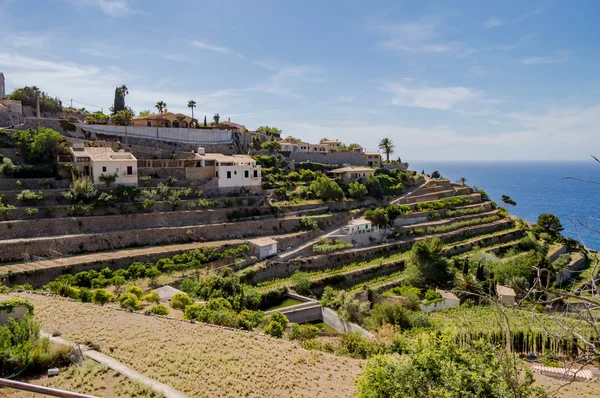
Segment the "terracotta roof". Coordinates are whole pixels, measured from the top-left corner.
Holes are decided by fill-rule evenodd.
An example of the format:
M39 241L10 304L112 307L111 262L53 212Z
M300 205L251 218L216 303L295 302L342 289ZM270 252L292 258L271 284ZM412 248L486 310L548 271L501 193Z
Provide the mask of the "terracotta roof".
M516 297L516 293L515 292L512 288L504 286L497 284L496 288L497 292L498 295L503 296L509 296Z
M381 156L381 153L379 152L365 152L366 155L377 155Z
M148 116L140 117L135 117L131 120L160 120L161 116L160 114L153 114ZM164 119L168 117L172 117L183 116L187 118L191 119L191 117L187 115L181 113L163 112L162 117Z
M211 153L201 154L195 153L194 160L214 160L220 162L234 162L251 163L256 162L250 156L246 155L226 155L218 153Z
M329 171L332 173L336 173L355 172L375 172L375 170L371 168L365 167L343 167L345 168L340 168Z
M264 238L259 238L248 240L248 242L256 246L260 247L264 247L279 243L277 241L271 238L267 237L262 237Z

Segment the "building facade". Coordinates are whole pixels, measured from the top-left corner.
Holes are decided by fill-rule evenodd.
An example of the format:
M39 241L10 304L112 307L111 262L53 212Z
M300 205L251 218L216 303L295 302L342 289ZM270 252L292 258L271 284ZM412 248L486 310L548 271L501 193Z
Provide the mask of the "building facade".
M199 148L199 153L196 153L194 159L196 163L196 168L203 168L198 172L205 177L213 177L217 179L219 188L227 189L232 188L236 189L243 188L249 188L255 190L260 190L262 179L261 172L261 168L250 156L244 155L226 155L214 153L204 153L203 148Z
M370 175L374 175L375 170L371 168L361 167L345 167L343 168L335 169L328 172L334 177L332 178L340 179L346 182L355 181L365 181Z
M277 254L277 241L271 238L263 237L265 238L250 239L248 243L252 251L253 255L260 259L271 256Z
M94 184L100 185L105 183L99 178L103 175L116 175L115 185L138 185L137 159L131 153L122 151L116 152L111 148L105 147L84 147L82 143L76 143L70 150L73 157L73 162L75 169L84 175L89 176Z
M365 155L366 162L369 167L376 168L380 168L382 163L381 154L378 152L365 152L364 157Z
M279 142L281 151L287 152L314 153L325 153L329 152L329 146L326 144L311 144L307 142L303 142L295 139L294 137L289 136Z
M163 112L162 115L158 114L151 115L143 117L137 117L132 119L132 125L139 127L161 127L186 128L195 127L197 121L189 116L179 113L176 114L171 112Z

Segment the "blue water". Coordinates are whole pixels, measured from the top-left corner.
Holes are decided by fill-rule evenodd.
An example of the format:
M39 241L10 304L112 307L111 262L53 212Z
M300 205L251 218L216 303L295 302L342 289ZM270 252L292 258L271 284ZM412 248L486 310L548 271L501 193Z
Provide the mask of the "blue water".
M423 168L428 175L434 170L438 170L442 176L454 182L461 177L467 178L467 185L476 185L488 192L492 200L501 205L501 195L507 195L517 202L517 206L509 208L509 212L534 223L540 213L551 213L559 217L564 227L563 235L582 241L589 247L600 250L600 221L589 220L590 216L600 218L600 185L563 179L569 177L600 182L600 163L591 160L586 162L450 162L418 161L410 162L410 169L420 172ZM599 232L594 232L576 224L578 220Z

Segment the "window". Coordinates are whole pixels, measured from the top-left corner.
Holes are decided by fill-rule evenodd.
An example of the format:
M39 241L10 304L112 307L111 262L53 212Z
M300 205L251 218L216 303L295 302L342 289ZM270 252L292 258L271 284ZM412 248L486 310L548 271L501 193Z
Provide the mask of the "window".
M102 172L106 172L107 170L106 166L103 166L102 168Z
M243 172L245 173L244 177L247 178L249 177L249 172L250 171L246 170Z
M227 171L227 178L230 179L231 179L231 171Z
M217 170L215 175L217 179L219 176L219 174Z
M133 173L133 167L131 166L127 166L127 175L132 175Z
M237 171L234 171L234 175L237 175Z
M119 171L119 168L116 168L116 173L120 172Z
M258 177L258 171L256 170L255 169L253 174L255 179L256 178Z

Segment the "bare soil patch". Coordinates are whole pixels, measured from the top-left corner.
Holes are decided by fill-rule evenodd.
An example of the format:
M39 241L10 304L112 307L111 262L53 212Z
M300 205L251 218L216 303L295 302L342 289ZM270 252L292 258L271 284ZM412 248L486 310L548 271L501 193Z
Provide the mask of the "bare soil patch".
M209 397L277 397L286 396L309 397L351 397L355 388L354 379L363 371L364 361L330 355L324 353L304 350L295 343L255 334L228 330L208 325L196 324L126 312L91 304L74 302L62 298L30 294L16 294L30 300L35 307L36 316L45 331L60 331L63 337L69 340L82 343L91 342L99 346L101 351L148 376L169 385L187 395Z

